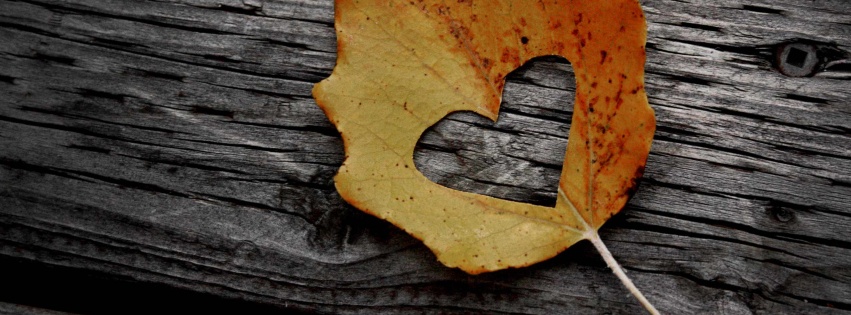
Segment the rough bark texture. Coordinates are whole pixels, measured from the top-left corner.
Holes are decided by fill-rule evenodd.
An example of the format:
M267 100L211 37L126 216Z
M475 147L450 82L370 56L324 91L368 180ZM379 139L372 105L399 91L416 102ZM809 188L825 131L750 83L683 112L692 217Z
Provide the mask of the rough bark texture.
M5 274L25 270L36 276L46 267L69 281L86 281L88 273L126 283L227 300L229 307L287 308L318 313L400 313L633 314L643 312L588 244L580 244L552 260L529 267L473 276L441 266L422 244L390 225L351 208L335 193L332 177L343 158L341 139L311 98L311 86L328 75L336 62L332 1L290 0L21 0L0 0L0 256ZM824 59L847 57L851 49L851 9L846 0L806 1L707 1L645 0L649 31L646 87L660 124L641 188L623 211L602 228L602 238L647 297L665 314L851 314L851 76L846 65L834 65L810 77L790 78L776 71L776 46L789 41L815 44ZM566 141L573 88L571 67L560 58L541 58L517 70L508 81L498 123L467 113L451 114L421 138L416 165L432 180L451 187L508 199L552 205ZM46 308L23 306L33 301L18 293L12 302L0 304L0 313L55 314ZM8 293L24 280L0 283Z

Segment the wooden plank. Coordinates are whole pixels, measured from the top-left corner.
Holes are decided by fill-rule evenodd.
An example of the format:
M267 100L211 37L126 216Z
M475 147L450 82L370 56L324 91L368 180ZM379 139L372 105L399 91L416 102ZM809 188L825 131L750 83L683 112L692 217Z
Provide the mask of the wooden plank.
M229 299L319 313L468 313L575 314L638 313L642 311L588 244L580 244L552 260L526 268L473 276L441 266L423 245L390 225L351 208L335 193L332 176L344 158L339 136L309 95L313 84L329 75L336 59L332 1L280 0L183 0L126 2L111 0L1 0L0 9L0 256L114 275ZM660 125L642 186L625 210L606 225L601 235L636 282L664 314L851 314L851 149L851 73L836 67L802 79L783 76L773 66L776 44L802 40L851 56L851 8L843 1L642 1L649 23L646 87ZM514 72L508 80L499 119L496 124L468 112L450 115L422 136L416 155L417 167L436 182L458 189L537 204L553 205L571 112L568 108L573 92L572 69L562 58L542 57Z

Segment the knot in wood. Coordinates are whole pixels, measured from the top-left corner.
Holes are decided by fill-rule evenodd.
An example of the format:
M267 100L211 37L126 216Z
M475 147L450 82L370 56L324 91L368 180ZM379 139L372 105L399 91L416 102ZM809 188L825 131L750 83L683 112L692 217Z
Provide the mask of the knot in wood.
M768 210L771 216L777 221L784 223L788 223L794 219L794 215L793 211L788 208L780 206L771 206Z

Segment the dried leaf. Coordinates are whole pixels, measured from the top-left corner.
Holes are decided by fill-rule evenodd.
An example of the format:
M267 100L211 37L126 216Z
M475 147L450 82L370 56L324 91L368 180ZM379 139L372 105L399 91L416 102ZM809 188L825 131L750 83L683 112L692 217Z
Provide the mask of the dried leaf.
M595 1L470 1L445 1L337 0L336 5L336 27L338 39L338 62L331 76L314 87L314 97L344 138L346 158L334 181L344 199L359 209L391 222L424 242L444 264L473 274L506 268L526 266L552 257L582 239L600 242L596 231L625 205L643 171L655 128L655 117L647 102L643 84L646 28L643 14L637 0ZM531 58L545 55L558 55L567 58L573 66L577 84L575 104L566 157L560 181L556 207L549 208L454 190L429 181L414 167L413 150L423 131L453 111L469 110L496 120L506 75Z

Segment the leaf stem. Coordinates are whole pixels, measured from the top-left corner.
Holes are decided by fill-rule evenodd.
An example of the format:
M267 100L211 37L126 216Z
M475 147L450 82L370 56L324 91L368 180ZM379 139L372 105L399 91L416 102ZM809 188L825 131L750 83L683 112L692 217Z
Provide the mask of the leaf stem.
M650 314L655 315L660 315L658 311L645 297L634 284L626 275L624 271L614 258L600 238L598 233L595 231L587 236L588 240L590 240L606 262L609 267L622 282L634 297L635 296Z

